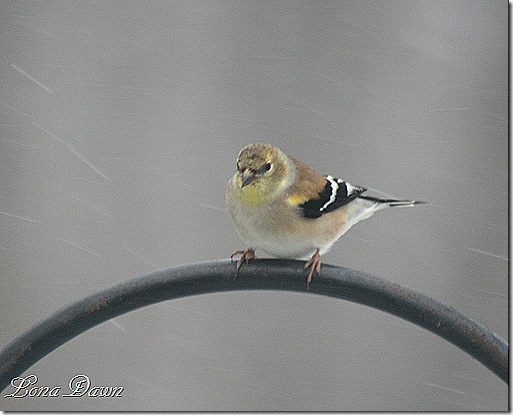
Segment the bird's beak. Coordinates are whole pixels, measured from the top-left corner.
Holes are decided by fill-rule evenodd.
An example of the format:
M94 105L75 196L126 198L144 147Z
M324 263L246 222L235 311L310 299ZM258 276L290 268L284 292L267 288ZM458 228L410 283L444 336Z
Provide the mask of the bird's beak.
M242 177L242 188L251 183L255 178L255 174L247 170L243 172Z

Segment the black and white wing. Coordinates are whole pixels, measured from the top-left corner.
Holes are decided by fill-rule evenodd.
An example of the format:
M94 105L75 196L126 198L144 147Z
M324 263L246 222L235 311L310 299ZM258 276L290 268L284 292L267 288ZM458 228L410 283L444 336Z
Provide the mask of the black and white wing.
M367 190L362 187L354 186L340 179L338 179L328 175L329 176L325 176L326 184L324 188L319 194L319 199L312 199L300 205L299 206L304 217L313 219L321 217L324 214L337 209L347 204L357 198L361 194Z

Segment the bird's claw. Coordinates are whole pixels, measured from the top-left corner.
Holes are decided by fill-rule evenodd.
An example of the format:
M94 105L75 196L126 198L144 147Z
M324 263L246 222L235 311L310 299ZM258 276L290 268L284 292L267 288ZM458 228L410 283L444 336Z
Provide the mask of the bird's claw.
M310 269L307 280L307 289L309 289L310 283L311 282L313 277L314 271L316 271L318 275L320 275L321 257L318 248L310 260L305 264L304 269L306 270L310 268Z
M241 258L237 261L235 278L237 277L239 269L240 269L245 261L247 265L248 264L250 259L254 259L256 258L254 249L250 248L243 250L238 250L231 254L230 259L232 260L234 256L241 255Z

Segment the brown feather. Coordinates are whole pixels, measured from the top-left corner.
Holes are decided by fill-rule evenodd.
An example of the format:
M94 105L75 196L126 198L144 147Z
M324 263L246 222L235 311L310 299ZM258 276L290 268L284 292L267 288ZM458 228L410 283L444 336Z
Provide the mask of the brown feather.
M306 164L294 158L290 157L296 165L296 173L298 177L295 182L290 188L289 195L290 200L298 200L295 195L301 195L303 201L297 204L299 204L311 199L315 200L319 199L319 195L324 189L326 185L326 178Z

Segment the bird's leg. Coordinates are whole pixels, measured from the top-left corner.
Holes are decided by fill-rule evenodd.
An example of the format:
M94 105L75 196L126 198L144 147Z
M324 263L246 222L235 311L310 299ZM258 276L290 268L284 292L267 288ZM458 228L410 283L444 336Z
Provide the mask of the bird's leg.
M310 260L305 264L304 268L306 271L309 267L310 269L307 281L307 289L309 289L310 281L311 283L312 279L314 271L316 271L319 276L320 272L321 258L319 249L317 249Z
M236 276L244 261L247 265L248 264L250 259L252 259L256 258L254 249L250 248L248 248L244 250L238 250L233 253L230 257L230 259L234 259L232 258L237 255L241 255L241 258L237 261L236 270Z

